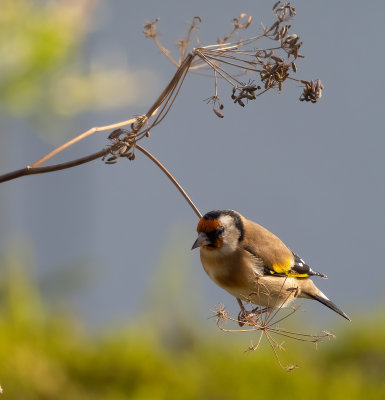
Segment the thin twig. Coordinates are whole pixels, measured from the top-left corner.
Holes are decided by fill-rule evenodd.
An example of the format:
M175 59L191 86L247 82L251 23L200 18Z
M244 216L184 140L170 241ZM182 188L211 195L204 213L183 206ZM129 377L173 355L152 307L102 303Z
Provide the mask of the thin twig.
M51 158L77 142L96 132L98 132L113 129L134 123L138 118L132 118L132 119L104 126L98 127L94 127L65 143L52 151L39 160L29 166L33 168L39 167L42 164L47 161Z
M110 147L87 156L63 163L42 167L35 167L29 166L0 176L0 183L15 179L24 176L35 174L40 174L71 168L89 162L107 155L110 151ZM170 172L166 169L167 168L149 152L138 144L136 144L136 148L144 154L156 164L166 175L176 187L199 218L203 216L190 198Z
M29 175L46 173L66 169L71 168L94 160L100 158L104 156L110 152L110 148L105 148L105 149L87 156L80 158L67 162L59 164L52 165L44 167L34 167L28 166L22 169L17 170L6 174L0 175L0 183L12 180L20 177Z

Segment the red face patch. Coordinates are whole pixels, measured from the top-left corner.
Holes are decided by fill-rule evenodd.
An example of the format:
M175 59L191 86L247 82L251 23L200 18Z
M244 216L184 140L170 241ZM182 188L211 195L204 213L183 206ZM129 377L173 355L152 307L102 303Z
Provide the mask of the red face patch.
M222 225L218 219L209 219L207 220L203 218L201 218L197 226L197 231L198 233L201 232L209 233L214 231L219 227Z

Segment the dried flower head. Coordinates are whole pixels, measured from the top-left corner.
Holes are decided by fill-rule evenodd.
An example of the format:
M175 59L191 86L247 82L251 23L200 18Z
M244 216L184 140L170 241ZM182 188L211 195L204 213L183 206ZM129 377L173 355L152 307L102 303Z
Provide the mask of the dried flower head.
M214 311L217 318L217 325L220 330L227 332L255 332L258 334L256 343L249 346L246 351L254 351L259 348L263 337L265 337L279 365L285 370L291 371L299 366L293 365L284 366L281 361L278 352L285 350L283 343L278 341L277 337L289 338L302 342L310 342L316 345L326 338L330 339L336 337L328 331L323 331L318 334L310 334L298 332L278 326L280 323L293 315L299 308L294 306L285 309L285 301L277 308L274 300L266 307L255 307L251 302L252 298L254 303L258 303L258 296L264 295L269 295L268 289L261 284L258 289L258 292L252 293L245 300L247 304L247 309L240 301L241 310L237 318L230 317L222 304ZM239 325L239 328L225 328L225 322ZM289 292L287 299L291 296Z
M274 4L273 9L274 12L277 18L280 22L287 21L294 17L296 15L295 8L291 6L289 2L286 2L281 5L281 1L279 1Z
M213 104L213 111L218 117L223 118L223 114L218 106L218 84L220 79L230 84L232 88L230 96L236 104L244 107L248 101L254 100L269 90L274 89L281 91L286 80L301 81L291 76L297 72L297 65L293 62L298 58L303 58L299 51L302 44L297 34L291 32L292 25L287 23L296 15L295 9L287 2L282 3L279 1L273 5L273 12L276 19L269 28L263 27L262 34L252 36L246 39L239 38L235 41L235 36L242 31L250 30L252 23L252 17L244 13L232 20L232 29L229 34L217 40L217 45L201 46L197 38L197 46L192 51L193 58L188 69L195 71L199 69L213 72L214 84L214 94L209 98ZM186 37L177 44L180 50L179 62L175 61L157 39L154 23L144 25L146 37L151 37L166 56L176 65L181 65L186 56L188 47L191 40L191 32L197 30L197 24L201 22L201 18L195 16ZM320 89L316 95L307 88L305 95L301 96L301 100L316 101L320 96ZM256 41L266 41L268 45L273 39L278 45L256 48ZM239 78L244 74L251 74L252 78L246 82ZM231 44L229 40L234 40Z
M315 103L322 97L322 91L324 88L323 84L321 83L320 79L315 80L317 81L309 81L311 82L301 80L301 82L305 84L302 94L299 99L301 101L305 101Z
M214 81L214 93L205 101L212 104L213 111L217 117L222 118L224 106L219 95L219 80L223 81L231 86L230 96L234 103L244 107L250 102L272 89L279 91L283 90L285 82L289 80L306 84L299 100L315 102L322 96L323 85L318 81L310 81L298 80L292 76L298 71L294 60L303 56L298 52L302 44L297 34L291 32L291 25L286 23L295 16L295 9L287 2L277 2L273 8L274 15L276 19L269 28L263 27L261 34L252 36L246 39L239 38L231 44L230 40L240 33L250 29L252 25L252 17L244 13L233 19L231 32L222 39L218 39L217 44L206 46L200 46L198 38L194 35L198 46L187 53L193 37L193 32L197 32L198 26L202 21L200 17L195 16L190 24L186 37L178 42L179 52L179 61L174 60L167 49L160 44L158 37L157 24L159 18L145 24L143 32L145 36L152 39L161 50L178 68L173 78L147 113L137 117L129 130L118 129L112 132L109 137L110 141L109 154L102 159L108 164L115 164L121 156L134 161L136 143L143 138L150 136L151 129L163 120L173 105L188 72L200 70L207 71L212 74ZM274 42L274 46L256 47L256 41ZM245 73L253 76L246 80L240 79Z
M222 303L219 303L217 307L213 310L214 315L217 319L217 323L221 322L219 321L224 321L228 319L228 315L227 311Z
M159 18L156 18L155 20L151 22L147 22L144 26L143 33L147 38L155 38L157 35L157 29L156 24L159 20Z

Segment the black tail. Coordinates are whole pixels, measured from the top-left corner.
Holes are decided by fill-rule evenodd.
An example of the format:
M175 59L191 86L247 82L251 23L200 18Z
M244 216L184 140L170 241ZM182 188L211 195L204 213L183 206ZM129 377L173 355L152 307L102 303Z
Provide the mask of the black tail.
M320 302L340 315L349 321L351 321L351 319L341 310L337 307L334 303L327 299L318 295L311 295L307 294L312 298Z

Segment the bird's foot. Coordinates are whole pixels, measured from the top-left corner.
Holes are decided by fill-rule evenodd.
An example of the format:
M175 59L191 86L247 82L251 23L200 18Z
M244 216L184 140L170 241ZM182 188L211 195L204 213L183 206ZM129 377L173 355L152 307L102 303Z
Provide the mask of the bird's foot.
M254 314L258 314L260 315L265 313L269 310L268 309L267 307L263 307L263 308L258 306L254 308L251 312Z
M253 320L255 316L254 310L250 311L244 310L246 309L241 309L241 310L238 315L238 323L240 327L242 327L246 324L251 325L253 325Z

